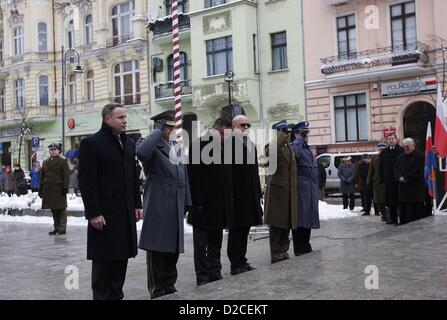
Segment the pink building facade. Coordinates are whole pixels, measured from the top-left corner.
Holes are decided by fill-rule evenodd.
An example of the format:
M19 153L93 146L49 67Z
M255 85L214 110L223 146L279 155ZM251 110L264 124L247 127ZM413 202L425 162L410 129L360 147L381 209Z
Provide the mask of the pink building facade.
M445 60L447 53L442 48L447 46L447 1L443 0L352 0L348 1L332 0L303 0L306 104L306 115L312 129L311 143L317 147L318 152L360 152L374 150L377 143L383 141L387 133L396 132L400 140L407 137L414 137L420 149L424 148L426 128L429 121L434 125L436 110L436 91L439 83L444 89L445 77Z

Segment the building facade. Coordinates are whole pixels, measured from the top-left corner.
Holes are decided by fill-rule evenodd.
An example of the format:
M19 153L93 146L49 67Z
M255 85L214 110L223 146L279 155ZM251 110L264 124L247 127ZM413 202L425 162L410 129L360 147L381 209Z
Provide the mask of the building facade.
M179 0L179 8L182 13L179 18L181 62L182 98L184 121L184 128L191 133L191 122L198 119L204 127L210 126L218 116L228 114L230 101L236 106L236 113L240 106L250 118L256 128L269 128L272 124L285 118L293 122L305 119L304 96L304 73L303 66L301 2L293 0L276 0L264 1L242 0ZM151 114L174 108L172 53L171 1L154 0L149 2L149 22L148 27L151 70L150 80ZM226 78L225 73L231 70L234 74L233 79ZM228 94L231 86L231 98Z
M15 163L19 162L28 170L35 159L41 160L48 156L47 144L62 141L62 126L65 125L65 151L77 149L82 138L97 131L101 124L100 112L104 105L114 101L124 104L128 109L129 132L136 138L149 131L148 58L146 25L147 1L82 0L58 1L54 0L0 0L0 143L3 163ZM77 56L72 49L62 56L62 47L75 49L80 55L80 66L84 69L82 73L73 72L78 63ZM62 77L65 75L64 98L65 119L62 123ZM66 65L66 73L62 71L63 60Z
M426 129L429 121L434 125L436 110L436 92L438 84L444 89L445 80L443 50L447 45L447 31L442 13L447 11L447 2L442 0L317 0L319 1L303 1L306 92L307 119L311 122L312 132L311 142L318 146L319 152L367 151L374 150L377 142L382 141L389 132L396 132L399 138L410 137L414 138L419 148L424 149Z

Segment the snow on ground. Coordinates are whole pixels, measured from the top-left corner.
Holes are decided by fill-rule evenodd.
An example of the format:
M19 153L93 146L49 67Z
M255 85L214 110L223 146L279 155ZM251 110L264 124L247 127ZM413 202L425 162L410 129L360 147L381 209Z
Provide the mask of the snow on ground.
M41 209L42 204L42 200L37 193L33 193L29 192L27 195L21 196L14 195L11 197L9 197L4 193L0 195L0 210L28 209L31 209L36 211ZM84 207L82 199L73 194L68 194L67 197L68 211L84 211Z
M359 216L359 215L361 208L355 208L354 211L343 209L343 205L331 205L325 202L321 201L319 201L319 214L320 220L340 219L343 218L350 218Z

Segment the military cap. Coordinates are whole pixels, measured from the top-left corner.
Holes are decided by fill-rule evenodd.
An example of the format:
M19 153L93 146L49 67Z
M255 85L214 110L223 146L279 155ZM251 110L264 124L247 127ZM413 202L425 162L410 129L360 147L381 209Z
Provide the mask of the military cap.
M152 117L151 120L156 121L166 120L166 125L170 126L174 126L176 125L175 120L175 111L173 110L169 110L161 113Z
M388 146L384 143L378 143L377 146L377 148L382 149L384 149Z
M48 146L48 147L50 150L55 149L61 150L61 145L59 144L53 143Z
M273 123L272 129L275 130L282 130L287 128L288 127L287 120L281 120L281 121L274 124Z
M293 132L297 132L302 131L309 130L309 122L307 121L304 121L300 122L294 126L292 130Z

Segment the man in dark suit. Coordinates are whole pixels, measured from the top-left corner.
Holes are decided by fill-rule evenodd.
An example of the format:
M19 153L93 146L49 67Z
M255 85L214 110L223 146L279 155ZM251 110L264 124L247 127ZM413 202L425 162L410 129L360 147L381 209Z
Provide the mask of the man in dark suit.
M190 146L188 171L193 208L188 213L188 223L193 226L194 251L194 261L196 276L196 281L198 286L211 282L222 279L221 270L222 266L220 261L223 234L223 230L227 225L228 216L232 210L232 177L231 164L224 164L224 154L226 137L231 136L232 123L225 118L218 118L211 129L199 139L195 140ZM209 152L202 156L205 147ZM207 156L213 161L208 161L202 157Z
M93 300L118 300L124 297L122 289L125 281L128 259L137 255L137 241L136 222L142 218L142 206L139 188L136 164L135 145L125 134L127 122L126 109L118 104L109 104L104 107L102 111L103 124L99 131L81 142L79 165L79 184L85 208L85 217L89 220L87 242L87 259L92 261L92 280Z
M404 149L398 144L398 142L396 134L389 134L387 138L388 147L381 152L379 156L379 164L380 180L379 182L385 186L385 201L386 205L389 209L389 220L386 224L398 224L397 210L399 201L399 183L395 180L394 173L394 166L396 161L400 154L404 153Z

